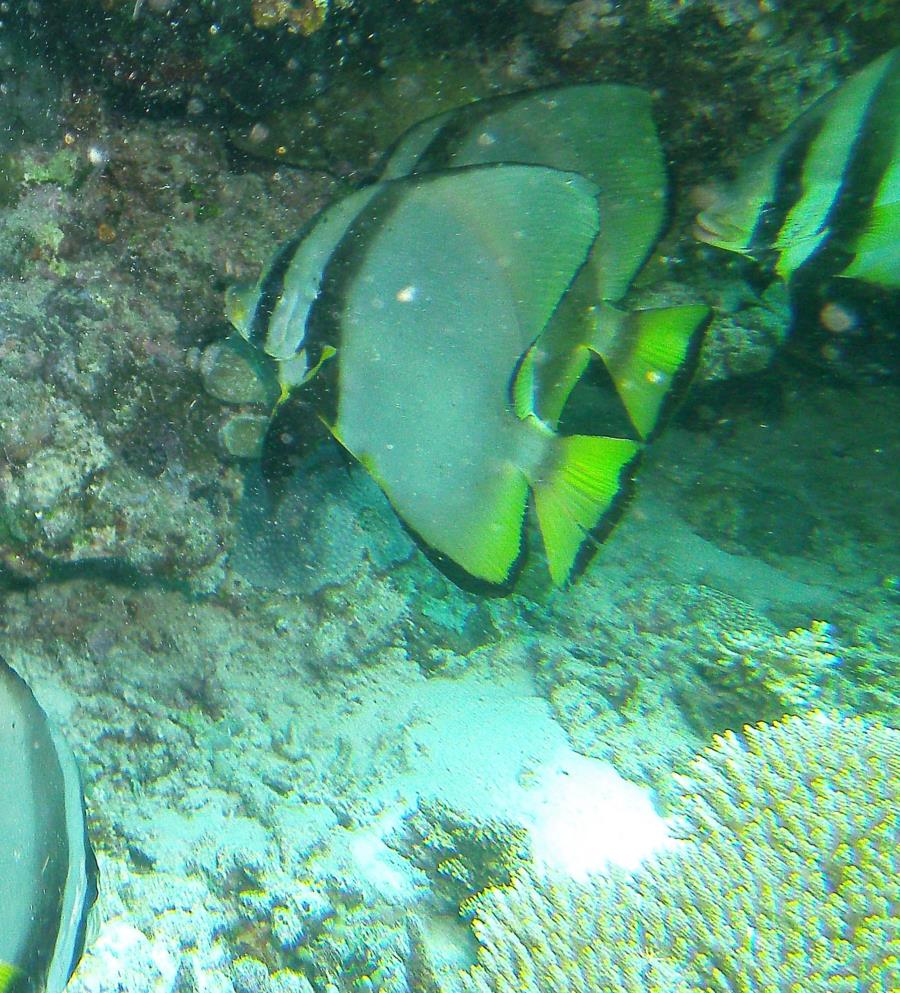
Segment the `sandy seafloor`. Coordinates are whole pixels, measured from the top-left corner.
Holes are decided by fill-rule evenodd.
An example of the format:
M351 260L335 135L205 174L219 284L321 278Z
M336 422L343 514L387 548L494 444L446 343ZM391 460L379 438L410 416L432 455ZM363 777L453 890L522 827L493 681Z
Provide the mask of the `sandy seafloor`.
M71 986L72 992L305 989L304 969L319 990L402 989L403 918L414 909L434 956L451 967L471 961L472 940L465 925L441 897L401 826L419 804L440 801L470 824L526 828L538 867L579 877L613 862L631 867L668 839L644 780L663 789L670 766L707 742L708 734L740 721L727 694L716 712L693 712L687 702L729 637L753 624L775 659L772 639L822 620L834 659L790 700L761 690L742 717L844 701L838 679L843 650L862 641L890 656L896 652L895 498L896 419L884 415L896 401L891 387L824 388L801 376L777 418L766 418L752 404L717 433L673 426L651 450L625 518L574 585L555 594L489 600L457 590L413 547L367 476L327 451L310 470L320 487L281 515L277 545L244 541L228 594L206 600L163 589L84 579L10 595L6 608L6 651L80 754L102 881L98 932ZM66 631L66 615L79 617L78 632Z

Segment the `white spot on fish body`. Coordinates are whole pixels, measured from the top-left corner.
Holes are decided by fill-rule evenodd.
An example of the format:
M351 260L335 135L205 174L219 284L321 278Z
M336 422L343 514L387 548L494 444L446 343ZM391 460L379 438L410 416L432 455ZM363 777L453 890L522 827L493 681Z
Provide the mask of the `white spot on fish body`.
M486 131L481 133L480 133L477 139L477 144L481 147L490 147L496 144L497 139L496 136Z
M411 284L400 289L396 295L396 300L401 303L411 303L415 301L418 295L418 287Z

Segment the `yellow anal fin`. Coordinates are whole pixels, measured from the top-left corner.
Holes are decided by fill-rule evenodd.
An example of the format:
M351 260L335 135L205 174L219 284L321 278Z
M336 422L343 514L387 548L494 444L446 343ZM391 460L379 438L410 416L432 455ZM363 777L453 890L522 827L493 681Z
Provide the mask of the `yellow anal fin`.
M562 585L568 577L581 545L610 509L628 476L628 469L642 448L638 443L631 440L578 435L554 440L551 465L542 477L532 483L536 511L552 580L557 585Z
M10 963L0 960L0 993L15 993L20 988L25 976L21 969Z
M665 308L636 311L625 316L607 307L598 327L597 341L588 343L590 348L602 358L632 423L642 438L647 439L657 426L661 412L673 385L682 373L690 367L710 311L705 305L685 305ZM617 324L616 330L610 335L608 329L611 323Z

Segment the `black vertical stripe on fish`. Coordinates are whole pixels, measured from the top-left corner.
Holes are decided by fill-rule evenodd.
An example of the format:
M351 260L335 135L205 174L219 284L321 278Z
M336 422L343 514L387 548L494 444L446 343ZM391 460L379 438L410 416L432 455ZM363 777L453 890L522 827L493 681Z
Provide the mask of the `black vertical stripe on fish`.
M488 113L493 113L504 98L496 98L489 101L480 101L464 106L453 112L448 121L439 129L420 155L410 172L417 173L431 172L446 168L451 161L453 154L460 144L470 133L477 123L484 119Z
M900 105L900 52L894 57L871 94L863 115L844 170L841 184L823 225L830 234L805 265L831 273L843 270L853 259L857 240L868 224L881 181L892 164L897 133L900 123L897 112Z
M768 266L775 266L778 256L772 257L773 247L792 210L802 199L806 192L803 183L803 174L809 151L821 132L827 117L826 113L811 113L797 122L796 131L783 153L778 166L772 202L761 209L750 240L750 250L752 255Z
M331 287L323 275L322 289L311 311L306 327L306 334L302 346L306 353L308 370L318 370L304 385L302 390L297 392L305 406L316 410L328 424L334 424L337 416L337 362L333 359L322 362L326 348L340 349L340 325L336 316L338 312L337 299ZM334 260L329 260L329 268Z
M270 321L275 308L282 294L287 271L299 246L309 232L312 224L308 224L293 238L283 244L276 253L260 285L260 290L250 327L248 341L264 350Z
M358 268L365 256L365 244L378 229L388 221L402 198L402 184L387 183L369 202L351 223L328 260L322 274L319 294L311 308L302 345L306 351L308 369L315 369L322 360L326 348L341 349L341 327L337 315L341 312L344 289L353 282ZM337 362L327 361L303 389L309 397L315 394L316 408L327 423L334 424L336 420L338 399Z
M404 182L384 184L346 229L324 267L319 292L310 310L302 345L306 352L308 369L314 369L321 362L326 348L336 349L339 357L341 345L341 323L339 317L347 288L352 286L366 255L366 245L381 227L389 222L396 208L402 202ZM338 418L339 392L339 360L333 359L325 362L301 391L295 391L277 409L267 432L262 460L264 478L276 491L294 469L294 458L305 446L294 425L308 419L310 409L314 409L325 424L334 426ZM288 264L281 266L283 283L285 270L303 238L298 236L287 247Z

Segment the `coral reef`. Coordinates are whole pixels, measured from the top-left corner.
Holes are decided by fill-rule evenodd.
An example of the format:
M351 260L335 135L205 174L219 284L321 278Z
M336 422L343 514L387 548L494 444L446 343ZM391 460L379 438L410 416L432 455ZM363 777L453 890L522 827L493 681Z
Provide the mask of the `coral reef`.
M541 684L554 707L556 715L582 752L611 760L625 775L662 786L672 766L685 759L711 734L749 722L771 720L840 699L833 682L844 652L831 627L822 621L782 632L762 613L736 597L703 585L673 587L645 579L638 590L622 590L598 596L596 575L583 578L581 585L535 623L546 631L531 648Z
M311 101L351 65L359 76L358 96L365 101L373 81L391 80L397 60L413 55L424 66L452 54L460 64L485 62L501 52L509 89L530 82L597 77L642 83L662 94L663 115L676 161L695 176L700 162L743 152L750 143L775 130L796 114L799 104L833 80L836 69L889 44L897 29L888 4L874 0L843 16L849 5L795 4L783 11L764 4L718 0L648 4L640 0L476 4L446 0L436 3L406 2L389 6L357 0L242 0L230 4L160 0L136 3L89 0L79 11L77 32L72 30L72 8L61 0L43 0L28 11L29 27L42 33L56 61L74 74L80 88L105 88L124 106L221 117L245 110L249 129L267 110L302 97ZM341 97L338 85L332 106L354 106ZM793 57L798 49L806 54L802 62Z
M474 962L475 940L457 910L475 914L481 963L461 980L470 993L579 988L683 991L758 988L892 989L900 984L889 952L897 946L897 732L850 719L808 715L720 740L679 783L671 776L718 731L819 706L896 722L900 713L896 463L896 300L840 286L817 287L803 301L761 284L752 266L693 245L685 230L705 187L780 129L830 84L897 40L894 8L884 0L771 5L729 0L532 0L499 4L285 0L38 0L6 13L0 31L0 387L0 621L4 653L27 677L80 754L103 881L101 929L71 987L73 993L436 993ZM222 308L226 285L258 277L260 262L345 187L331 176L363 178L409 120L483 93L591 79L632 82L650 89L672 172L673 224L627 303L647 307L704 295L716 311L693 392L647 457L629 515L568 589L553 594L527 566L516 593L501 599L457 587L427 560L370 480L300 420L277 501L269 499L253 463L276 391L265 370L229 334ZM647 792L681 815L686 839L637 874L581 885L571 880L617 861L632 868L666 832ZM569 876L553 883L514 873L526 861ZM592 399L608 386L594 367L582 385Z
M602 990L611 993L687 993L691 990L680 968L644 952L643 940L645 904L627 877L616 873L599 885L578 886L572 883L554 884L522 875L510 889L490 891L478 900L474 928L480 945L478 963L460 978L459 987L465 993L573 993L577 990ZM455 988L448 981L443 990Z
M466 993L592 989L616 991L698 990L887 989L900 982L897 849L900 838L900 731L819 713L722 737L696 760L680 783L685 844L649 862L632 880L617 874L582 888L521 877L512 888L490 891L477 901L475 930L481 945L478 964L460 980Z
M407 817L402 834L394 844L410 858L414 865L426 872L432 881L434 897L453 911L460 912L471 898L489 887L508 885L530 858L528 835L525 830L512 824L489 820L477 821L454 810L443 801L420 800L417 810Z
M229 130L230 140L237 149L256 158L292 164L307 169L319 169L338 175L376 172L380 158L407 128L428 117L509 87L503 60L477 61L452 53L445 57L420 58L399 56L391 59L387 71L374 73L370 68L351 64L330 72L328 85L301 97L283 100L273 108L234 123Z
M647 942L685 964L688 980L702 988L729 974L742 977L748 987L788 989L795 984L889 987L900 979L898 898L900 894L896 858L900 827L896 805L900 791L900 732L859 720L816 713L771 726L746 729L742 738L726 734L693 763L682 783L687 836L696 840L697 850L671 856L680 871L673 874L660 863L648 870L660 895L661 910ZM711 879L728 879L730 897L715 910L708 899Z
M479 94L546 82L596 77L592 60L602 59L605 77L639 82L655 88L678 191L704 168L725 165L782 124L809 97L795 76L816 70L823 77L843 62L863 56L870 19L861 35L841 33L843 48L794 69L783 104L772 98L773 74L786 81L796 25L785 17L767 46L729 49L742 18L704 19L701 43L678 45L701 6L664 18L631 5L536 4L500 29L500 18L486 16L470 41L457 30L473 13L446 3L416 6L407 26L376 34L384 52L350 44L359 25L379 15L360 4L330 5L323 27L306 37L280 23L253 29L250 2L223 8L205 3L86 4L73 31L70 10L47 0L28 14L51 55L15 27L3 26L6 133L16 136L1 161L0 300L7 316L0 351L0 375L10 401L4 415L0 553L7 579L33 581L66 570L97 567L180 582L207 594L225 580L243 480L240 461L258 456L273 384L247 376L235 393L238 358L224 344L221 292L227 282L256 275L259 260L336 192L333 182L286 166L295 157L285 133L297 138L302 164L340 173L365 171L406 121ZM678 297L674 277L699 280L718 311L702 358L701 379L721 382L765 368L785 338L788 308L775 292L756 293L738 272L727 281L712 275L703 252L685 251L679 228L651 268L662 288L641 287L644 302ZM715 520L740 546L778 514L778 494L766 493L749 507L724 499L719 477L708 479L706 492L719 503ZM300 59L288 94L246 79L248 89L271 97L235 116L232 96L222 96L231 68L272 75L281 60ZM733 128L735 113L756 115L753 125L737 129L742 147L728 147L713 134L698 140L700 92L718 72L712 128ZM192 100L211 106L262 160L236 163ZM813 510L798 496L793 526L780 537L814 543L822 532ZM178 117L128 119L109 110L114 93L132 110L135 102ZM549 21L565 22L572 45L558 51L544 29ZM472 57L480 31L500 33L489 57ZM677 86L658 50L683 53ZM65 52L51 51L61 13L66 14ZM331 66L329 45L357 53ZM39 402L43 415L26 429L24 411ZM828 355L839 354L844 339L831 335ZM296 3L277 7L283 15L308 8ZM385 127L374 125L369 104L378 107Z
M247 454L252 441L245 422L234 423L234 411L208 400L198 372L199 350L220 320L220 282L229 268L241 273L241 251L227 246L226 232L243 227L262 243L293 226L315 184L278 178L281 221L271 228L271 206L261 207L260 192L272 178L227 176L221 146L194 133L153 124L111 136L102 109L68 109L70 124L58 149L44 147L27 133L5 158L5 207L0 218L0 301L5 317L0 353L0 376L7 399L0 431L0 558L7 581L34 581L74 569L104 568L190 584L197 591L210 591L222 581L242 481L225 456Z
M297 32L308 37L323 26L330 6L329 0L303 0L299 3L293 3L288 0L251 0L251 15L253 24L258 28L272 29L284 24L290 32Z
M808 628L799 627L782 634L773 629L766 619L735 599L701 586L697 591L685 591L697 632L697 665L712 696L723 695L715 703L735 725L761 720L773 720L787 713L800 713L820 701L825 680L840 663L841 650L828 623L816 619Z

